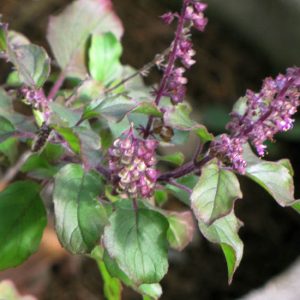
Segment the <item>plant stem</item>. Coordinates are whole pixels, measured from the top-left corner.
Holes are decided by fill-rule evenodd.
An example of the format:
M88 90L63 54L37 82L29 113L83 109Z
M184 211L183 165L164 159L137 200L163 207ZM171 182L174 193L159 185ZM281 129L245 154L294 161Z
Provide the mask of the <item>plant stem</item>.
M47 98L49 100L53 100L61 87L62 86L66 76L65 71L65 70L61 72L58 78L53 86L50 91Z
M163 174L158 177L158 181L164 181L169 182L170 179L174 179L182 177L193 172L202 168L202 166L212 159L209 155L208 155L198 162L191 161L174 170L167 172Z
M189 194L193 193L192 192L192 190L184 185L177 182L173 179L171 179L167 182L170 184L181 189Z
M16 164L7 170L7 171L2 178L0 182L0 191L2 191L16 175L20 170L23 165L33 153L31 152L33 151L27 150L29 151L25 151L20 157Z
M159 105L160 101L164 94L168 81L169 78L172 73L177 56L176 55L178 44L180 40L184 25L185 20L184 16L187 8L188 1L185 0L183 4L183 5L179 19L178 25L175 34L175 36L171 52L169 56L168 63L159 87L156 94L155 103L157 105ZM154 118L150 115L144 134L144 138L147 138L149 136Z

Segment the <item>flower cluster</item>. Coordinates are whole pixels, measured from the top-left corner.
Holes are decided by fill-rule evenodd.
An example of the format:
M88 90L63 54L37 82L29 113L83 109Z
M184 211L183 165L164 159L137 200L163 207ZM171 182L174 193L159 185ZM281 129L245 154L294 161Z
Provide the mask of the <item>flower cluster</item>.
M231 115L231 120L227 126L231 133L231 136L223 135L213 143L211 151L214 156L221 158L226 162L231 162L232 168L240 173L244 173L245 167L245 163L242 158L242 147L245 142L250 141L256 149L258 154L262 157L265 153L266 145L263 144L267 140L273 140L274 135L279 132L286 131L292 128L294 120L292 118L300 104L300 68L290 68L285 75L280 74L274 79L270 78L266 78L263 83L261 91L258 93L248 90L246 94L246 109L242 112L233 112Z
M23 96L30 105L37 109L42 106L43 106L44 98L41 93L40 91L26 87L22 87L21 90L21 92Z
M212 142L210 150L210 156L216 157L226 165L230 167L236 171L241 174L245 174L246 162L242 157L243 151L243 144L247 141L243 141L239 138L230 138L227 134L223 134Z
M109 168L113 178L117 192L126 194L130 198L136 198L140 197L147 198L151 197L154 191L155 184L158 176L158 173L155 168L156 163L155 152L157 145L157 141L152 139L141 140L134 135L133 128L130 128L130 130L123 134L123 136L114 141L113 145L109 150Z
M183 76L185 71L191 67L196 61L192 58L195 54L190 36L190 29L193 27L202 32L205 28L208 21L204 16L204 12L207 6L206 4L193 0L185 0L181 14L173 13L169 12L163 15L162 18L166 24L172 23L175 18L178 18L178 25L174 41L171 46L172 51L169 58L172 61L171 68L166 67L165 72L168 81L163 95L170 97L173 103L175 104L183 101L185 95L187 79ZM182 66L176 66L177 59L181 62Z

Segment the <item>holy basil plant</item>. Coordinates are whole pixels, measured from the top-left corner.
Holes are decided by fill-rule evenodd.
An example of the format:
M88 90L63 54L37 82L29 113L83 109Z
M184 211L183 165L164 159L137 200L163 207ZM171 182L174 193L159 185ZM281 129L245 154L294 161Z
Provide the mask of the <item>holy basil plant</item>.
M57 236L63 247L73 254L87 255L96 261L103 278L106 299L121 299L122 284L127 285L148 299L158 299L162 293L160 282L168 270L168 252L170 248L180 251L191 242L196 228L210 242L218 244L224 253L227 264L229 283L243 256L243 243L237 234L242 224L234 212L235 201L242 197L238 175L249 177L261 186L282 206L290 206L300 213L300 202L294 199L293 170L288 160L268 161L261 158L266 152L266 140L272 140L276 133L289 130L294 125L292 117L300 103L300 68L294 67L274 78L265 79L259 92L248 91L234 106L227 128L228 132L215 137L202 125L190 118L191 108L185 100L187 80L184 73L195 63L191 36L194 31L204 31L208 20L204 14L207 5L197 0L183 0L181 12L168 12L161 17L164 23L176 25L173 42L149 63L137 70L120 62L122 51L121 39L123 32L122 24L108 0L76 0L60 14L49 19L47 38L52 54L47 54L45 49L32 43L22 34L9 30L8 24L0 23L0 56L13 67L5 83L0 89L0 142L1 164L6 171L0 182L0 270L17 266L37 250L48 218L54 219ZM188 160L178 151L164 156L164 148L173 145L184 144L191 134L199 140L193 156ZM161 81L153 88L144 85L143 79L155 67L162 72ZM169 197L175 197L184 204L185 210L177 212L164 209ZM16 103L28 107L32 115L15 111ZM17 173L22 180L12 181Z

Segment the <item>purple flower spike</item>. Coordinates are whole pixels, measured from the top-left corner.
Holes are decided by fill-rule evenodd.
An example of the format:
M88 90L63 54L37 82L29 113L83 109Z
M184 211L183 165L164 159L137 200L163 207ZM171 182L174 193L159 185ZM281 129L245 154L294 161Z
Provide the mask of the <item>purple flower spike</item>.
M113 143L113 145L109 150L109 168L113 177L117 178L115 185L116 190L121 194L125 194L130 198L137 198L139 197L148 198L153 195L155 184L158 177L158 173L154 167L156 163L155 152L158 145L158 141L151 139L141 140L135 136L132 128Z

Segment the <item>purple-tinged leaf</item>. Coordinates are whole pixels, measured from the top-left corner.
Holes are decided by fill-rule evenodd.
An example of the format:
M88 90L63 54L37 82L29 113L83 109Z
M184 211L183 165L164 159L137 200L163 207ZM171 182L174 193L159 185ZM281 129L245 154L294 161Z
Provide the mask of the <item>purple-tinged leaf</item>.
M191 197L191 206L197 219L208 225L212 224L216 220L230 213L233 208L235 200L242 197L242 193L240 189L239 181L234 173L230 171L221 169L214 160L202 168L202 172L198 182L194 188Z
M167 219L169 223L169 228L167 233L168 241L171 247L176 250L181 251L192 241L195 230L195 225L193 217L191 211L177 212L170 212L164 211L164 214Z
M74 76L83 79L87 73L87 69L85 63L86 47L88 39L92 34L96 34L100 35L107 32L112 32L118 39L123 34L123 28L121 22L114 12L110 0L77 0L68 6L60 15L50 18L48 29L47 38L56 60L67 76Z

